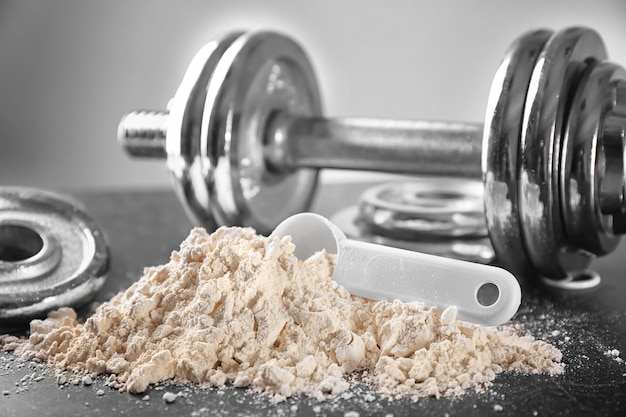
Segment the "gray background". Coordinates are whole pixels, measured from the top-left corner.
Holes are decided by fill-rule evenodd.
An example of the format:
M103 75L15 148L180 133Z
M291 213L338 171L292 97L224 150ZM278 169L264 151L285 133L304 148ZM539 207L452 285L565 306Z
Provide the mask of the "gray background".
M327 115L348 116L439 119L482 121L492 76L509 44L524 31L541 26L556 29L571 25L586 25L597 29L605 39L611 59L626 66L626 1L606 1L407 1L399 0L377 1L190 1L0 0L0 185L21 185L62 190L168 186L169 180L163 163L132 160L116 144L116 131L120 116L133 109L163 109L176 89L191 58L202 45L223 32L235 29L275 29L291 35L305 47L317 68ZM325 182L359 177L329 171L324 177Z

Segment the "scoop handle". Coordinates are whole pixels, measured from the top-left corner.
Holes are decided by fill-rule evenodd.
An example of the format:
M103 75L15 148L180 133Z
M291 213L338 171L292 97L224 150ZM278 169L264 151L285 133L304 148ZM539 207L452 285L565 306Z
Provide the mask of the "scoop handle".
M312 213L300 213L285 219L273 232L274 237L291 235L297 258L306 259L321 248L338 255L333 276L335 280L353 294L372 299L399 300L407 302L418 301L444 309L450 306L457 306L457 319L484 325L499 325L509 320L518 309L521 301L521 288L513 275L504 269L485 265L348 239L338 227L322 216Z
M347 239L342 239L337 242L338 248L338 258L333 278L351 293L368 298L392 300L397 299L407 302L419 301L444 309L449 306L458 306L457 319L492 326L501 324L509 320L517 311L521 302L521 289L519 283L512 274L502 268L452 259L416 252Z

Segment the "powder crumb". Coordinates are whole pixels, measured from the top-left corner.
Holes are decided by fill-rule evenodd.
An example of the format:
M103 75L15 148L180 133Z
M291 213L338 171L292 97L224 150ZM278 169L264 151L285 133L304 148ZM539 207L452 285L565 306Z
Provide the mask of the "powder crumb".
M538 414L538 412L537 411L533 411L532 415L533 413L533 416L537 416Z
M148 401L150 400L150 396L148 395L146 395L142 397L143 402L144 401Z
M177 398L177 394L168 391L163 394L162 398L166 403L170 404L174 402Z
M290 237L263 237L250 228L223 227L211 234L195 227L165 265L145 268L143 276L126 290L100 305L83 324L78 322L75 310L64 308L51 312L45 320L32 320L28 340L0 334L0 346L24 359L48 363L59 369L109 375L109 388L139 393L162 381L193 382L208 386L223 387L227 385L250 388L268 395L276 402L301 393L320 400L341 395L359 380L384 397L417 399L426 396L438 397L460 395L468 389L487 389L499 373L510 371L521 373L557 375L563 372L562 354L555 346L520 333L520 326L483 327L457 320L455 306L442 311L422 304L371 300L351 295L331 278L336 258L322 250L305 260L297 260ZM350 378L356 371L362 378Z
M493 407L494 411L499 412L503 411L504 407L503 406L499 404L495 404Z
M321 407L318 405L312 407L312 410L315 414L319 414L321 411Z
M56 378L56 383L59 385L63 385L67 383L67 379L66 375L62 374L59 374Z
M96 392L97 397L98 396L104 396L105 394L104 390L100 389Z
M441 313L441 317L440 320L442 325L452 325L456 320L458 310L456 306L452 306L447 308Z
M606 356L612 359L618 363L623 363L623 359L619 356L621 352L617 349L607 349L609 350L603 352L605 356Z
M356 411L348 411L344 413L344 417L360 417L360 413Z
M90 386L93 382L92 378L88 375L87 375L82 378L82 384L86 386Z

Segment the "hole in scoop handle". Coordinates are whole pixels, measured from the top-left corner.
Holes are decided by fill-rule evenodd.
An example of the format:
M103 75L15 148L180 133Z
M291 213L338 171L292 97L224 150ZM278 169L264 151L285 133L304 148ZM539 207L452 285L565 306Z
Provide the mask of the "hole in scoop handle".
M501 268L415 252L357 241L346 239L338 241L338 259L333 278L347 289L350 293L372 299L399 300L406 302L418 301L444 309L450 306L457 306L457 319L484 325L494 326L507 322L517 311L521 301L521 290L518 282L512 274ZM479 299L479 290L487 284L494 284L497 288L497 299L489 305L483 305Z

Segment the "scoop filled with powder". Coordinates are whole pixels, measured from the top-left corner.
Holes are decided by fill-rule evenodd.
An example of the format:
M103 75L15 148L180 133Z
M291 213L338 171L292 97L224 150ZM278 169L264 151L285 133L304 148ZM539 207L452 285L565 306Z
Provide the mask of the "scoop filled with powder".
M558 348L527 335L519 335L513 326L483 327L456 320L454 306L443 311L421 304L396 301L375 301L352 295L331 279L335 258L322 250L302 261L296 258L290 237L262 237L249 228L223 227L211 234L200 228L194 228L166 264L145 269L142 277L130 287L103 304L81 325L72 309L64 308L50 313L47 319L31 321L29 339L0 335L0 345L25 359L42 361L63 369L111 374L114 387L140 394L151 384L165 380L190 381L211 386L230 384L260 391L279 401L297 393L323 399L350 389L350 374L367 369L365 380L382 395L393 397L447 396L488 387L500 372L560 374L564 370Z
M336 255L332 278L352 294L376 300L419 302L438 307L441 311L451 306L456 306L458 319L478 324L493 326L503 324L511 319L518 310L521 302L521 288L516 278L503 268L439 256L357 240L348 239L341 229L323 216L313 213L300 213L289 217L279 224L271 235L290 236L296 247L295 254L300 259L306 259L317 251L324 250ZM480 297L481 291L491 287L495 295L490 302Z

